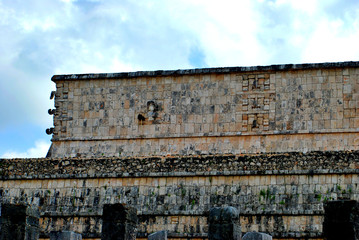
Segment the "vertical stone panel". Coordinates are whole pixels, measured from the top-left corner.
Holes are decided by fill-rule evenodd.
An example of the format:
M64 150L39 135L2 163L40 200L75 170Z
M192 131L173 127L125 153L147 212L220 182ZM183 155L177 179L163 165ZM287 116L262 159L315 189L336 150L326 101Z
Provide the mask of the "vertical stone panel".
M103 208L103 219L101 239L106 240L131 240L136 239L137 226L138 220L135 208L128 208L121 204L106 204Z
M209 230L208 234L209 240L224 240L222 239L231 240L241 240L241 229L239 221L239 214L237 209L233 207L215 207L210 210L209 217Z
M324 207L325 213L324 221L323 226L323 233L327 240L344 239L350 240L354 240L359 239L359 205L357 201L349 200L340 200L326 203Z
M20 239L29 240L38 240L40 231L39 228L39 220L40 216L39 211L36 207L21 205L5 204L1 206L0 219L0 240L7 240L11 239L22 240Z

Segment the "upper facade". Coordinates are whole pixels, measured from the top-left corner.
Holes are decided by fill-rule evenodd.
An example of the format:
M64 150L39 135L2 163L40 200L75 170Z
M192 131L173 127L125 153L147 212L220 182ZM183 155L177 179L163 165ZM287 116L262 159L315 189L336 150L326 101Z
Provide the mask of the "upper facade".
M359 62L332 63L215 68L182 70L100 74L55 75L51 78L56 84L54 124L52 143L48 156L53 157L76 157L176 155L207 154L232 154L270 152L300 152L334 150L359 150Z

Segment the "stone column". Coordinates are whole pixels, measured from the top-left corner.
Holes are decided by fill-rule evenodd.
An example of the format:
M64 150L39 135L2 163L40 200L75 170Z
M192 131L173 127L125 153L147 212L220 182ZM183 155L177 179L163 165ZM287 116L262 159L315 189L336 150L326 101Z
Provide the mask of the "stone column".
M30 206L11 204L4 204L1 206L0 217L0 240L5 240L14 239L18 240L22 239L27 240L37 240L40 234L39 223L40 214L38 208L34 206Z
M82 236L81 234L70 231L53 231L51 232L50 233L50 240L82 240Z
M2 206L0 202L0 234L2 231L2 220L1 207ZM1 233L0 236L1 238Z
M101 239L106 240L132 240L136 239L137 225L138 220L135 208L126 207L121 204L109 204L103 206L102 228Z
M148 240L167 240L167 231L160 231L153 233L148 236Z
M323 232L325 239L329 240L340 239L351 239L355 240L359 239L359 205L357 201L351 200L341 200L337 201L333 201L329 202L324 205L325 215L324 214Z
M209 232L208 234L209 240L241 240L241 229L239 219L239 213L237 209L233 207L215 207L210 210L209 217Z
M269 235L264 233L258 232L250 232L246 233L243 237L242 240L272 240L272 236Z

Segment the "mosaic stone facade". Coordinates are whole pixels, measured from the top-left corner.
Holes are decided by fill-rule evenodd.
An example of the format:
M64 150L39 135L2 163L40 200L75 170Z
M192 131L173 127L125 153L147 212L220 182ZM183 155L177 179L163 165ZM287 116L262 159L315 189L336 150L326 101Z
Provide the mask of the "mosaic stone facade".
M359 138L357 134L359 127L359 63L355 62L345 63L294 65L282 65L262 67L208 69L110 74L61 75L52 77L56 87L53 143L50 153L53 157L69 156L73 157L116 156L182 155L197 154L230 154L298 151L302 152L330 150L359 150Z

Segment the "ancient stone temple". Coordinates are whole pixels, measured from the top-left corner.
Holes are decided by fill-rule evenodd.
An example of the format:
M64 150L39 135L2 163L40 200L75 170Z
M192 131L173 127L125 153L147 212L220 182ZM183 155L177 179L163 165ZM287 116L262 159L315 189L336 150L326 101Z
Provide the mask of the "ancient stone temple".
M343 205L349 212L343 217L354 235L357 230L357 211L351 212L349 207L356 206L359 197L359 62L330 63L218 68L122 73L58 75L52 77L57 89L53 94L55 108L48 111L54 116L54 125L46 131L52 135L52 145L45 159L0 159L0 204L20 204L38 208L40 212L40 238L49 239L51 231L72 231L81 234L83 239L101 239L101 230L113 225L105 208L131 209L137 213L136 221L127 219L131 224L120 222L124 228L135 229L137 239L146 239L152 232L165 231L167 239L208 239L210 209L217 207L232 207L238 210L238 227L243 235L249 232L260 232L271 235L275 239L323 239L331 234L330 230L338 221L332 216L338 216Z

